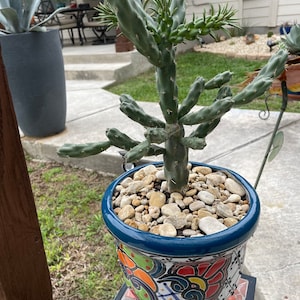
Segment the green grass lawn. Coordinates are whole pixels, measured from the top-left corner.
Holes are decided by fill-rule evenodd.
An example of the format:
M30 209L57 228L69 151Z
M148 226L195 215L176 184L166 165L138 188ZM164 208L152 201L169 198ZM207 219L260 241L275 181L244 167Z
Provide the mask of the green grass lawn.
M114 241L105 226L101 214L101 200L103 192L113 178L109 176L101 176L100 174L53 163L36 162L27 157L28 169L37 209L39 221L49 268L53 290L53 300L80 300L113 299L122 284L123 280L117 258Z
M265 60L261 61L258 60L254 61L238 58L231 58L210 53L188 52L177 56L177 82L180 102L185 98L190 86L197 77L201 75L207 80L219 73L228 70L234 73L233 77L230 84L235 94L239 89L238 85L247 79L247 73L258 69L267 62ZM153 68L152 70L114 86L107 88L107 90L116 94L120 94L124 93L129 94L135 99L139 101L158 102L158 96L156 92L155 76ZM216 91L209 90L203 93L200 97L198 104L206 106L210 104L215 99ZM264 98L260 98L247 105L242 107L246 109L250 109L265 110ZM270 110L279 110L281 106L281 98L277 96L273 96L268 100ZM289 101L287 111L292 112L300 112L300 101Z

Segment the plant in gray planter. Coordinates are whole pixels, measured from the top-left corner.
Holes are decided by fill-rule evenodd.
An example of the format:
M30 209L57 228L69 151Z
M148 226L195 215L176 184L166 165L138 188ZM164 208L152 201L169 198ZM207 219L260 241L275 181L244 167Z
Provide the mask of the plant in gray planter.
M46 22L55 14L64 9L59 9L41 23L35 25L31 25L34 14L40 4L40 0L13 1L5 0L0 2L0 23L5 27L0 32L0 44L9 84L19 127L20 127L25 135L41 137L51 135L60 132L65 129L66 109L66 94L64 68L61 46L58 30L47 31L46 28L40 25Z
M206 145L205 138L219 123L222 116L234 106L247 103L260 96L269 88L273 81L284 69L287 54L286 50L281 50L272 57L252 82L234 96L228 84L232 75L228 70L209 80L199 77L192 84L186 98L179 104L176 80L176 46L185 40L196 40L201 36L234 24L234 11L226 6L216 11L212 8L210 16L204 13L202 17L193 17L192 21L185 21L185 0L155 0L148 2L149 6L143 6L140 1L122 0L109 0L110 5L117 18L112 15L109 21L119 26L124 34L133 42L137 50L151 61L156 70L157 88L160 107L165 120L149 115L130 95L120 95L120 110L131 119L145 128L145 140L139 141L131 138L116 128L106 129L107 141L78 145L66 144L57 151L60 156L81 157L98 154L113 145L126 151L125 158L127 162L135 162L146 156L163 154L163 162L158 165L149 165L137 168L123 174L109 186L102 200L102 211L105 222L117 241L117 251L125 276L126 282L138 299L225 299L234 292L239 278L245 250L245 243L255 230L259 214L259 201L255 191L246 180L232 171L218 167L189 162L188 154L190 148L202 150ZM237 205L247 204L251 207L242 217L234 217L230 211L226 216L225 207L229 201L237 201ZM216 95L210 106L194 109L201 93L206 89L216 89ZM229 217L240 219L236 224L228 228L215 219ZM203 223L213 222L223 228L212 230L202 227ZM192 133L185 135L185 125L194 126ZM195 237L184 233L187 228L191 231L195 230ZM204 209L197 210L193 207L199 204ZM224 190L229 183L235 187ZM214 202L211 207L206 196ZM166 234L165 228L172 229Z

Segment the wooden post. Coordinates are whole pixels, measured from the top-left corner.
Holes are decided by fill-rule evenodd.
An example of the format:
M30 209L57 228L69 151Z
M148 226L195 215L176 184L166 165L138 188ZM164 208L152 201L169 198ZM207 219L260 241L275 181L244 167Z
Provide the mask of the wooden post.
M24 155L20 139L12 102L2 58L0 50L0 296L1 300L52 300L52 290L50 278L34 201Z

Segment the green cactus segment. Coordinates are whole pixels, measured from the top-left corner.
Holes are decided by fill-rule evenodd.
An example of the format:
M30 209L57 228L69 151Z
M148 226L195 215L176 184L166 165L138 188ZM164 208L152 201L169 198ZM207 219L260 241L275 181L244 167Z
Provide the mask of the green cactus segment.
M165 153L165 149L157 146L155 145L151 145L149 141L145 140L137 145L131 149L125 154L125 158L126 162L131 163L132 163L136 162L140 160L145 156L154 156L158 155L163 154Z
M110 147L111 143L108 141L104 142L95 143L79 144L65 144L61 147L59 149L57 153L59 156L64 157L76 157L81 158L98 154L104 151Z
M131 149L125 154L125 158L126 162L130 163L138 161L148 154L148 150L149 152L150 145L149 141L145 140L137 145Z
M246 104L257 98L263 94L271 85L273 81L273 79L269 78L264 78L264 77L259 80L254 80L239 93L232 98L236 106L237 105Z
M288 55L288 52L284 49L280 49L278 52L271 56L267 63L260 71L257 76L254 80L260 80L261 76L272 78L275 78L281 75L285 68L285 63L287 59Z
M202 77L198 77L191 86L187 96L183 101L179 109L178 118L180 118L189 113L192 108L196 105L200 96L204 89L205 85L205 81Z
M210 89L220 88L222 85L230 81L233 73L229 71L225 71L225 72L218 74L213 78L209 80L209 81L205 83L205 89L209 90Z
M181 24L171 33L170 40L175 44L181 43L185 40L194 40L202 36L209 34L213 35L213 31L220 30L226 31L226 26L230 26L237 27L236 25L237 19L234 18L236 11L227 5L223 7L219 6L217 12L211 4L210 11L210 15L206 15L205 10L202 18L198 17L194 17L192 21L187 23Z
M220 121L220 118L216 118L215 120L203 123L198 126L189 136L191 138L195 137L200 138L204 138L216 128Z
M119 131L119 130L115 128L111 128L106 130L106 135L108 138L111 144L112 145L117 147L128 151L132 148L139 144L139 142L132 139L127 135Z
M218 91L218 93L216 97L216 100L221 99L228 98L226 97L231 97L233 96L231 88L228 86L225 86L221 87Z
M273 79L277 77L284 71L285 65L288 55L287 50L281 49L272 56L264 67L260 71L253 81L244 88L245 89L233 97L233 101L235 102L235 105L246 104L250 102L256 98L264 94L265 91L268 90L273 82Z
M182 117L179 121L181 124L190 125L194 125L210 121L219 118L223 115L228 111L230 110L234 103L234 101L229 97L223 99L217 100L214 102L209 106L204 107L199 110L195 112L192 112Z
M178 119L178 94L176 82L176 74L175 53L175 49L165 49L163 52L163 58L166 63L167 67L157 68L156 73L156 82L160 100L159 105L160 103L161 110L166 121L168 124L176 123Z
M161 128L147 128L146 133L145 131L145 136L148 141L152 143L160 144L166 141L167 137L167 134L165 130Z
M116 13L118 18L118 23L123 33L126 37L132 41L138 51L148 59L152 64L156 66L160 66L163 62L160 51L156 43L153 33L148 30L148 26L149 27L156 29L156 24L150 15L146 13L142 5L142 1L122 0L110 0L110 4L116 9Z
M149 148L147 153L146 156L155 156L163 154L167 153L166 152L165 148L160 147L156 145L151 145Z
M184 193L187 185L189 173L187 168L188 160L188 148L180 142L184 136L184 129L182 125L176 124L166 124L166 130L169 138L165 142L164 167L164 171L168 186L170 192L179 192Z
M173 30L177 28L180 24L184 23L185 19L185 0L171 0L170 9L173 22L172 25L171 29Z
M125 114L131 119L146 127L156 127L163 128L165 127L165 123L157 118L145 113L144 111L131 96L124 94L120 96L120 110Z
M183 137L181 141L183 145L184 145L188 148L190 148L196 150L201 150L205 148L206 144L206 142L204 138L192 137Z

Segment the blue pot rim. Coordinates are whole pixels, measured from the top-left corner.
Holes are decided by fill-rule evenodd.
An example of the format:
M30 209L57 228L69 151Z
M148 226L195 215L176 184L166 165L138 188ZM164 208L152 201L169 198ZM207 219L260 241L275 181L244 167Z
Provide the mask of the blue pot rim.
M122 174L109 185L104 194L101 206L103 219L107 227L111 233L116 239L133 248L141 251L156 255L178 257L211 255L232 249L246 242L253 234L257 226L260 212L260 204L258 196L255 190L245 178L229 169L197 162L190 162L196 166L206 166L210 167L214 170L227 171L233 176L244 186L250 202L250 208L245 217L233 226L214 234L198 237L185 238L169 237L164 237L139 230L127 225L117 217L113 210L112 204L112 200L113 193L116 187L121 181L146 165L139 166ZM162 165L162 163L151 163L149 164Z

